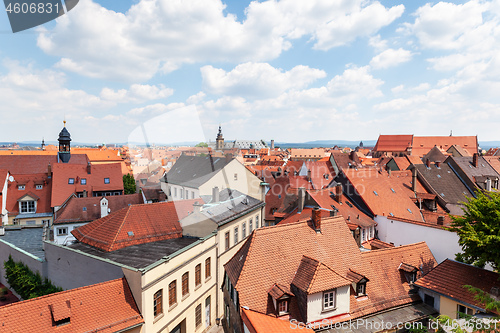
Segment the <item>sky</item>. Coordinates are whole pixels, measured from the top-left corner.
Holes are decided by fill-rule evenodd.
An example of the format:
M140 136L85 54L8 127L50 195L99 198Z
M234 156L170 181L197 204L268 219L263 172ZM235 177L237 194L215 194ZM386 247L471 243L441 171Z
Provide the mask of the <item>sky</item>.
M478 135L479 141L499 140L500 116L500 0L437 2L414 1L328 0L232 1L204 0L80 0L76 7L56 20L22 32L12 33L4 7L0 11L0 105L1 119L0 141L55 141L64 121L75 142L118 143L144 140L153 143L215 140L219 124L226 140L274 140L278 142L302 142L318 140L375 140L381 134L450 135Z

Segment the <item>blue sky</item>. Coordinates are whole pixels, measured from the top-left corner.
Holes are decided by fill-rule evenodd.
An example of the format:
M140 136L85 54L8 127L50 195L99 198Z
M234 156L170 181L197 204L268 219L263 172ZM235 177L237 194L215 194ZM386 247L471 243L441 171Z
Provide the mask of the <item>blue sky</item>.
M318 140L373 140L382 134L450 135L477 135L480 141L499 140L500 114L500 0L440 2L345 0L220 1L216 0L81 0L74 9L57 20L23 32L12 34L5 10L0 12L0 108L3 126L0 132L1 141L55 140L64 118L75 142L125 142L140 133L153 142L214 140L220 123L226 139L258 139L294 142Z

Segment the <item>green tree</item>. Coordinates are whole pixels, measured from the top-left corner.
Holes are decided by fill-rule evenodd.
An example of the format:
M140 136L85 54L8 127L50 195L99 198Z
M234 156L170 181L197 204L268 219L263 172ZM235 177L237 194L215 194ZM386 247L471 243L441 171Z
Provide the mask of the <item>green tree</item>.
M208 144L204 142L201 142L196 145L194 146L197 147L208 147Z
M464 203L465 207L463 216L452 216L452 223L449 230L456 232L459 237L459 243L462 248L462 252L456 255L457 260L468 264L472 264L479 267L483 267L487 264L491 265L496 272L500 267L500 193L496 192L491 192L485 193L478 191L475 198L467 198L467 202Z
M135 180L132 174L127 174L123 176L124 194L132 194L136 193L136 185Z

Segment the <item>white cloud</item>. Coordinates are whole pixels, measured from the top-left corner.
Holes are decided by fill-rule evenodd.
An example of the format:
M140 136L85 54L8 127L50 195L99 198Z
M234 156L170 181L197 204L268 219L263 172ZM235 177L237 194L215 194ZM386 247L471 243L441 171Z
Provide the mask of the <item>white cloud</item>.
M473 39L474 30L481 26L483 22L482 14L486 11L488 7L486 3L475 1L470 1L463 4L456 4L444 2L439 2L433 6L429 3L419 8L416 12L417 17L414 24L406 24L407 28L416 35L423 48L449 49L458 49L469 43L476 43Z
M384 51L372 58L370 62L370 66L375 69L384 69L395 66L410 61L412 57L412 55L410 51L400 48L396 50L394 49L388 49Z
M240 23L233 14L226 14L224 4L219 0L141 0L124 14L108 10L90 0L81 0L78 9L58 18L56 27L49 31L41 27L37 43L44 52L60 57L59 68L90 77L139 82L148 80L158 72L167 73L186 63L219 61L228 62L261 62L277 58L284 51L290 49L292 40L308 35L314 42L313 48L325 50L348 43L361 36L368 36L394 21L405 10L403 5L386 8L378 2L359 0L328 1L324 0L291 0L252 2L246 9L246 19Z
M288 71L284 71L273 67L267 63L245 63L237 66L229 72L210 66L205 66L201 68L204 89L209 93L221 95L236 95L248 98L264 98L276 96L286 91L305 88L311 83L318 79L326 77L326 73L324 71L300 65L295 67Z
M111 101L119 103L126 103L130 102L135 103L139 103L152 100L159 99L167 98L173 94L173 90L169 88L165 88L162 84L158 86L150 85L132 84L128 90L124 89L116 90L116 91L107 87L103 88L100 95L103 100Z

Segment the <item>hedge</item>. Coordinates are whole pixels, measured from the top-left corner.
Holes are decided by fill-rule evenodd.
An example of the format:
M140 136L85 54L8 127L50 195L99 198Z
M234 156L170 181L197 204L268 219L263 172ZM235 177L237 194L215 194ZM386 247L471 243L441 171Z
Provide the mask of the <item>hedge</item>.
M9 284L24 300L62 291L63 289L55 286L46 278L42 280L42 278L39 272L33 273L26 265L21 262L15 262L10 255L8 261L3 262L6 273L6 279Z

